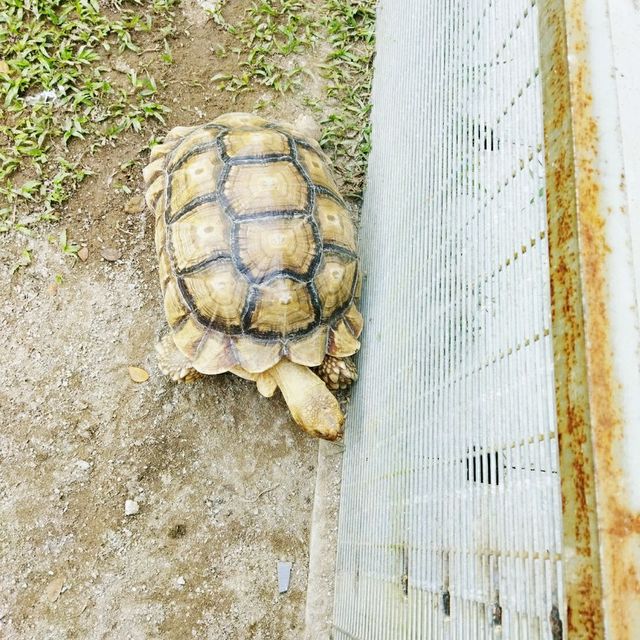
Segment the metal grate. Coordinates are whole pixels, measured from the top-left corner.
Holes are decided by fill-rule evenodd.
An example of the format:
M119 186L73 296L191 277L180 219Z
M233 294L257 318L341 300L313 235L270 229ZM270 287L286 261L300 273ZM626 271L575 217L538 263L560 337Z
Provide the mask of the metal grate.
M360 241L365 280L363 311L367 324L360 360L361 370L347 425L338 547L334 633L336 639L465 638L560 638L562 634L561 508L555 416L544 179L545 174L536 6L530 1L458 0L381 0L378 13L376 70L373 97L373 144Z

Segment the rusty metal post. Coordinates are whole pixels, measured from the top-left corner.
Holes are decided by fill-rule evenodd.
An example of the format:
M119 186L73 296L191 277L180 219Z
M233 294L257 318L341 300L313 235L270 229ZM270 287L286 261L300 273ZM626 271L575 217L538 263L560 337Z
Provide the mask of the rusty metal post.
M541 68L543 93L550 256L557 412L563 500L564 536L563 560L568 638L632 640L640 636L640 329L633 249L614 68L614 56L607 2L600 0L543 0L540 9Z

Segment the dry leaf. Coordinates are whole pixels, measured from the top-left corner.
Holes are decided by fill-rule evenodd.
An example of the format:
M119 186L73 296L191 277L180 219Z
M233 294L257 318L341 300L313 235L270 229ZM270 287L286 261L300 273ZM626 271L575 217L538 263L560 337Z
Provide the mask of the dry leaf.
M120 250L108 247L105 247L101 250L101 254L104 260L112 262L120 259L121 255Z
M124 209L127 214L132 214L139 213L143 211L145 207L145 201L143 196L139 195L135 196L128 201L125 206Z
M48 601L52 603L57 600L63 588L64 584L64 577L57 577L50 581L46 588L46 596Z
M132 366L128 367L129 374L132 380L137 383L141 383L146 381L149 379L149 375L146 370L142 369L143 368Z
M79 259L83 262L87 260L89 252L87 247L83 247L78 250L77 255Z
M0 73L8 74L10 70L8 64L4 61L0 61Z

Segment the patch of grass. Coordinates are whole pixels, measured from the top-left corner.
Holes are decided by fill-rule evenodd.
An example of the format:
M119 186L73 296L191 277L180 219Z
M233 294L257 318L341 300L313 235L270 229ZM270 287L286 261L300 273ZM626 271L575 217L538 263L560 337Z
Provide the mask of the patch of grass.
M332 50L321 67L327 83L326 91L329 98L333 98L338 107L323 122L322 147L335 158L335 167L344 186L345 195L360 198L363 190L368 156L371 149L370 97L373 68L375 15L375 0L324 0L323 11L326 15L325 25Z
M209 12L216 22L234 36L240 46L232 48L231 52L238 56L241 73L233 75L220 75L213 78L218 84L218 88L238 94L254 89L258 84L281 93L291 91L300 86L303 69L299 64L288 64L292 54L300 53L312 46L317 36L320 25L307 2L300 0L259 0L252 4L238 24L230 25L221 15L222 2ZM217 55L226 56L229 52L218 50Z
M152 77L130 74L130 87L121 87L113 81L114 70L104 66L103 55L113 50L138 52L135 33L157 29L167 38L170 34L175 0L137 0L133 3L114 2L110 5L121 12L115 17L94 0L3 0L0 8L0 232L14 229L27 233L40 221L57 219L56 210L90 172L83 165L83 157L73 153L73 140L80 139L91 141L90 151L113 140L125 130L140 131L146 119L163 121L168 109L154 99L158 89ZM165 39L164 58L171 54Z

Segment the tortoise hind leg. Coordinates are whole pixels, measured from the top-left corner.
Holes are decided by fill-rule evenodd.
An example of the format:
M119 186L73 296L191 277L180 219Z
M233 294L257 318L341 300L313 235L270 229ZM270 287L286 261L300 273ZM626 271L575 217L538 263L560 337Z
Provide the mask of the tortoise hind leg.
M162 373L169 376L172 380L190 382L199 378L203 375L191 366L191 361L179 351L174 342L172 334L165 335L157 344L156 348L158 360L158 365Z
M356 381L358 376L356 367L352 359L348 357L342 358L338 358L327 354L321 365L317 368L316 373L325 383L330 390L334 391L347 389L352 383Z

